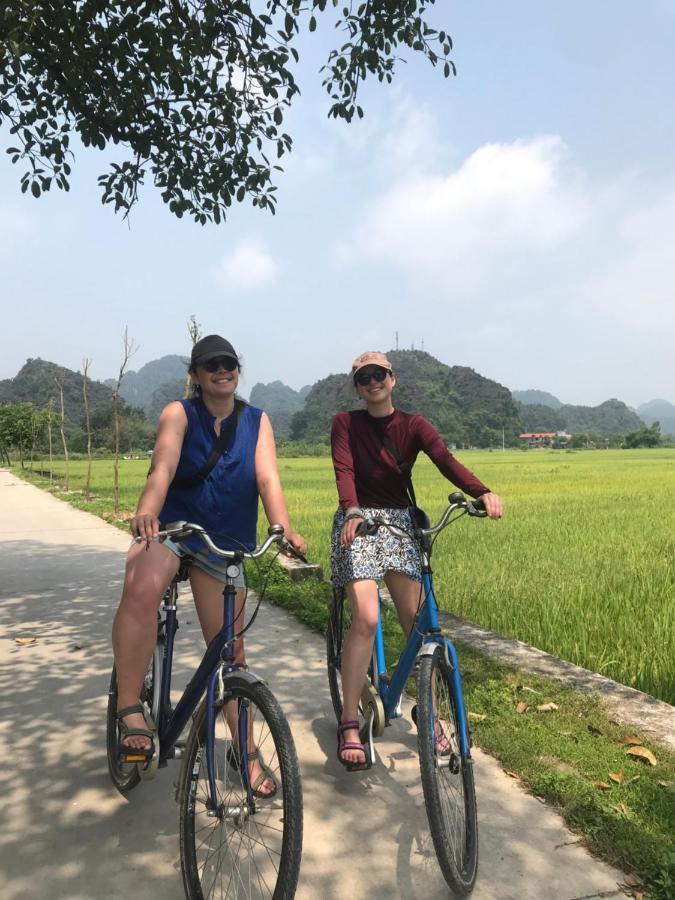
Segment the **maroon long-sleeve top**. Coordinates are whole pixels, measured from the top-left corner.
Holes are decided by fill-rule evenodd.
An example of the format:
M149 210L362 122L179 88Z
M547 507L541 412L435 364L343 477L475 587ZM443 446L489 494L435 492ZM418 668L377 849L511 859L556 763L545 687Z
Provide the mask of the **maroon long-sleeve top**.
M421 450L425 452L445 477L464 492L475 498L490 491L486 486L454 458L433 426L421 416L409 414L396 410L389 416L378 418L370 416L366 410L338 413L333 420L331 434L331 446L340 506L345 509L352 507L383 508L404 508L409 505L404 482L396 460L383 444L380 435L385 432L398 452L401 460L412 466Z

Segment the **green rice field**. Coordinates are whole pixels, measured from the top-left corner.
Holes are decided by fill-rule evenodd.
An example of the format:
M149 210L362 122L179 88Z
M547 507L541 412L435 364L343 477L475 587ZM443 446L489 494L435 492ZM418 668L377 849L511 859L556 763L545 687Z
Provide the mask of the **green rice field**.
M433 558L438 600L447 610L675 704L675 449L651 450L458 452L457 457L503 498L507 512L499 523L465 518L439 536ZM279 464L294 526L310 540L310 556L329 573L329 534L337 497L329 458L281 458ZM444 507L451 486L424 457L415 467L414 478L418 501L434 520ZM92 486L97 498L88 505L74 492L68 499L110 518L112 490L112 461L94 461ZM122 507L132 511L147 471L147 459L121 462ZM71 463L71 492L82 488L85 462ZM56 464L62 476L63 462Z

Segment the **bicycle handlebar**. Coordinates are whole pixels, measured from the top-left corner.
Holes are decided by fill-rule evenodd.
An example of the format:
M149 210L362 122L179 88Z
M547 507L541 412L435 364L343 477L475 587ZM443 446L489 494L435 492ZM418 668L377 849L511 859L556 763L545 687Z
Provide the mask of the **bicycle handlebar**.
M461 492L457 491L448 496L448 504L437 524L428 528L414 528L414 533L420 536L425 537L436 535L447 526L449 518L454 511L461 509L463 513L473 517L486 518L487 514L481 500L469 500ZM394 536L402 538L409 538L409 533L381 519L371 518L363 521L356 530L356 536L370 535L375 534L380 527L386 527Z
M165 528L158 533L158 538L165 537L181 540L194 534L199 537L208 549L216 555L225 559L245 558L250 559L257 559L266 553L270 546L275 543L283 544L286 549L296 552L292 545L284 537L284 527L280 525L271 525L268 529L268 536L263 543L252 551L238 550L225 550L216 546L206 530L200 525L183 521L168 523ZM142 538L136 537L135 542L139 543L144 542Z

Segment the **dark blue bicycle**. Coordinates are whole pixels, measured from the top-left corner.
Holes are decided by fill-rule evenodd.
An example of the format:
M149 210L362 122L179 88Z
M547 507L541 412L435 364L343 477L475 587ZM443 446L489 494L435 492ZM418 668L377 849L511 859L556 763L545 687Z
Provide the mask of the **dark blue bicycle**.
M184 565L167 590L158 617L157 643L140 697L148 720L156 727L154 756L147 762L143 756L134 761L133 751L120 753L120 733L117 715L117 678L113 667L109 693L107 723L107 744L110 775L117 789L125 793L166 765L169 759L183 758L176 796L180 809L180 854L184 887L187 898L293 898L297 884L302 850L302 793L297 755L288 723L276 699L262 679L235 662L234 645L246 629L235 619L235 585L244 559L256 560L274 544L283 542L283 527L271 526L264 544L252 552L220 550L200 526L183 522L170 525L159 534L179 541L197 534L212 553L229 560L224 596L223 627L207 647L199 666L174 709L170 697L172 663L177 621L178 582L188 576ZM255 778L250 775L254 761L263 774ZM186 742L178 740L193 717Z
M405 648L394 670L387 673L381 614L376 633L373 655L368 678L361 693L360 714L364 720L360 731L369 767L376 757L372 738L380 736L391 720L401 716L401 698L407 682L417 665L417 705L412 711L418 734L418 746L424 798L434 847L446 882L456 893L467 894L474 888L478 863L477 816L470 734L467 723L458 658L452 642L441 633L430 561L433 539L448 525L465 515L486 517L479 501L470 502L458 491L448 497L449 504L436 525L431 528L423 511L412 535L421 556L423 578L418 612ZM336 592L331 606L327 639L328 676L332 700L338 723L342 716L341 659L343 639L351 624L351 614L342 592ZM357 534L373 534L382 526L401 539L410 539L409 534L379 519L368 519L361 525Z

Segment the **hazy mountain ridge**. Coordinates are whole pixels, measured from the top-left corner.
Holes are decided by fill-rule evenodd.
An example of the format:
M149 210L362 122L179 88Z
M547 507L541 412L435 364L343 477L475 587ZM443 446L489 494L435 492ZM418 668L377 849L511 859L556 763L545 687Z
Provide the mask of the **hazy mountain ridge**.
M644 427L644 421L624 403L615 398L593 407L563 404L557 410L541 404L534 405L520 404L520 415L526 432L565 431L572 434L579 433L589 433L601 435L615 435L624 434Z
M640 405L637 409L637 413L644 422L649 426L653 425L657 420L661 426L661 433L675 436L675 404L662 399L655 399Z
M637 413L615 398L593 407L564 404L545 390L512 391L467 367L446 365L425 352L403 350L388 353L397 374L396 405L403 410L416 412L431 420L449 443L491 445L502 442L502 429L507 442L516 443L519 431L561 431L607 435L625 434L659 420L663 434L675 434L675 404L659 398L639 405ZM278 437L307 441L328 441L331 419L337 411L360 407L347 373L328 376L297 391L280 381L254 384L249 401L269 414ZM67 419L76 424L83 420L82 374L42 359L29 359L13 379L0 380L0 402L32 402L41 409L52 399L55 412L60 406L55 378L64 372L64 404ZM163 407L170 401L184 396L187 360L177 355L168 355L125 374L120 395L127 405L143 409L149 420L155 423ZM109 409L115 380L109 379L104 383L89 379L88 392L91 409ZM541 403L523 403L520 397L541 398Z
M535 389L529 389L527 390L514 390L511 392L514 400L524 405L537 405L546 406L554 409L558 409L564 404L558 398L548 392Z

